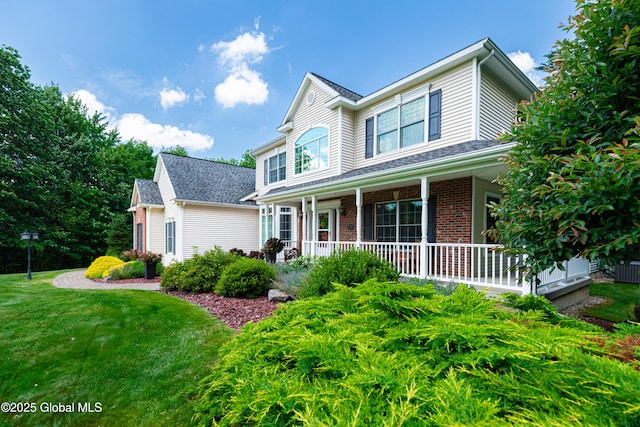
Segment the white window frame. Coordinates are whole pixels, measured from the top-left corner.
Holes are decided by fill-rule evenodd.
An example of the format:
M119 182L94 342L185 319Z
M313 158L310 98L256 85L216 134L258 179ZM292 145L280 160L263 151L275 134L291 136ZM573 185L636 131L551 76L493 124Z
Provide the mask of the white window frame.
M267 160L267 174L268 180L267 185L277 182L281 181L286 180L286 151L281 151L283 152L278 152L274 155L269 157ZM272 159L275 159L275 168L271 168ZM272 180L271 172L275 172L275 180Z
M312 173L321 170L326 169L330 167L331 147L331 134L329 126L318 124L318 125L311 127L298 136L298 137L294 143L294 157L293 161L294 167L294 175L302 175L308 173ZM301 171L298 171L297 162L298 158L297 153L299 147L298 142L303 135L314 129L322 129L326 130L327 146L327 152L326 165L324 166L311 167L311 168L307 170L303 170L301 166ZM305 142L304 145L312 143L314 141L318 141L325 136ZM318 144L318 158L321 158L321 148Z
M173 218L169 218L165 223L165 253L176 255L176 223Z
M424 144L428 144L429 124L429 99L431 84L419 87L412 91L400 95L396 95L393 99L371 109L374 118L373 131L374 129L373 142L374 146L373 153L374 156L381 156ZM401 147L402 138L401 135L402 128L408 125L401 126L401 114L402 106L410 103L420 98L424 98L424 107L422 120L423 124L423 141L403 147ZM378 117L383 114L395 109L397 110L396 119L396 143L395 148L384 152L380 152L378 128ZM417 121L411 124L419 123Z

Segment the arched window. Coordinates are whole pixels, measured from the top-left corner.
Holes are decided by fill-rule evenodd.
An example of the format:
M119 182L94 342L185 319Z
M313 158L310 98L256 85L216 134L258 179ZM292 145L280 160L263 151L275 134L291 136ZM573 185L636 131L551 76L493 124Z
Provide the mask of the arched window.
M299 137L295 144L295 173L298 174L313 170L324 168L328 166L329 153L328 132L327 128L318 127L309 130Z

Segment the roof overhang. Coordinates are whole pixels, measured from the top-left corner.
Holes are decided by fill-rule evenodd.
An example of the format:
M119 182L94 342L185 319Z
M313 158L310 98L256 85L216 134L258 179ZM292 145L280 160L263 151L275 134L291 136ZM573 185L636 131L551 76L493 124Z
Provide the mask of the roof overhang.
M511 87L520 98L529 100L531 93L539 90L521 70L516 67L491 39L486 38L401 79L364 97L358 101L354 101L338 94L324 105L330 109L342 106L355 110L366 108L392 95L429 80L436 76L465 63L469 62L476 57L480 63L484 58L489 58L484 65Z
M258 147L251 151L251 156L255 157L278 146L286 143L286 135L282 135Z
M258 209L257 205L236 204L228 203L210 202L194 200L175 199L171 200L178 205L184 206L189 205L193 205L213 207L229 208L246 209Z
M342 179L337 179L329 183L325 182L282 191L272 195L266 194L255 199L259 202L278 202L291 199L344 191L351 191L358 187L371 187L379 185L395 183L424 177L431 178L447 174L453 174L466 171L501 165L500 157L510 151L517 143L508 143L438 159L425 162L420 162L407 166L392 168Z

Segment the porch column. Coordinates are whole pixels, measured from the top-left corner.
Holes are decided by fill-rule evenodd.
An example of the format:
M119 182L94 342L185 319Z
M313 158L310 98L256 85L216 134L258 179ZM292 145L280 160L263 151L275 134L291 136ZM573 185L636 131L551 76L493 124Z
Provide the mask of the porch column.
M356 223L356 246L359 250L361 248L361 244L362 238L361 234L362 222L362 195L361 188L357 187L356 190L356 210L357 214Z
M423 177L421 180L421 201L422 205L421 214L421 240L420 263L420 268L419 277L423 278L427 276L428 254L427 236L428 232L428 209L429 187L428 177Z
M304 255L308 255L306 252L306 246L305 242L308 240L307 231L307 213L306 209L307 205L306 201L306 197L302 197L301 200L302 206L301 204L302 222L302 254Z
M316 255L316 250L317 228L317 210L316 206L317 202L317 196L313 195L311 200L312 210L312 220L311 225L312 223L311 232L312 236L311 237L311 255L314 256Z

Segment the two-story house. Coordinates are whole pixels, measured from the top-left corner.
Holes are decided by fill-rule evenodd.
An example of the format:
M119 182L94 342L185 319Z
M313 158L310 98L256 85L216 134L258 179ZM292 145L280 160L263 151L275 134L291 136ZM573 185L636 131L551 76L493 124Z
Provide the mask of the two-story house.
M253 150L257 163L256 177L257 201L259 206L261 241L276 235L309 255L325 255L337 249L356 247L373 251L397 265L404 275L452 280L504 290L527 292L531 290L509 267L519 261L494 251L496 245L482 233L493 225L486 204L500 199L500 188L493 181L506 167L499 159L513 147L495 139L508 130L520 101L529 99L537 88L490 39L484 39L366 96L361 95L313 73L306 74L278 130L283 135ZM553 271L543 278L544 283L558 283L588 276L588 262L576 260L568 272Z
M501 198L501 189L493 181L506 168L500 158L514 146L497 141L497 137L509 129L520 101L529 99L537 88L490 39L484 39L364 97L314 73L306 73L278 129L281 136L252 150L257 166L255 171L207 161L161 154L153 181L136 181L130 210L135 213L134 247L165 253L165 261L187 259L197 246L202 252L214 246L258 251L267 238L276 236L305 255L325 256L336 250L355 247L368 250L395 264L404 275L486 287L499 291L547 293L552 299L588 282L589 262L578 259L565 263L565 270L552 270L540 275L538 287L525 282L511 267L521 261L494 251L497 245L482 233L493 225L486 205Z

